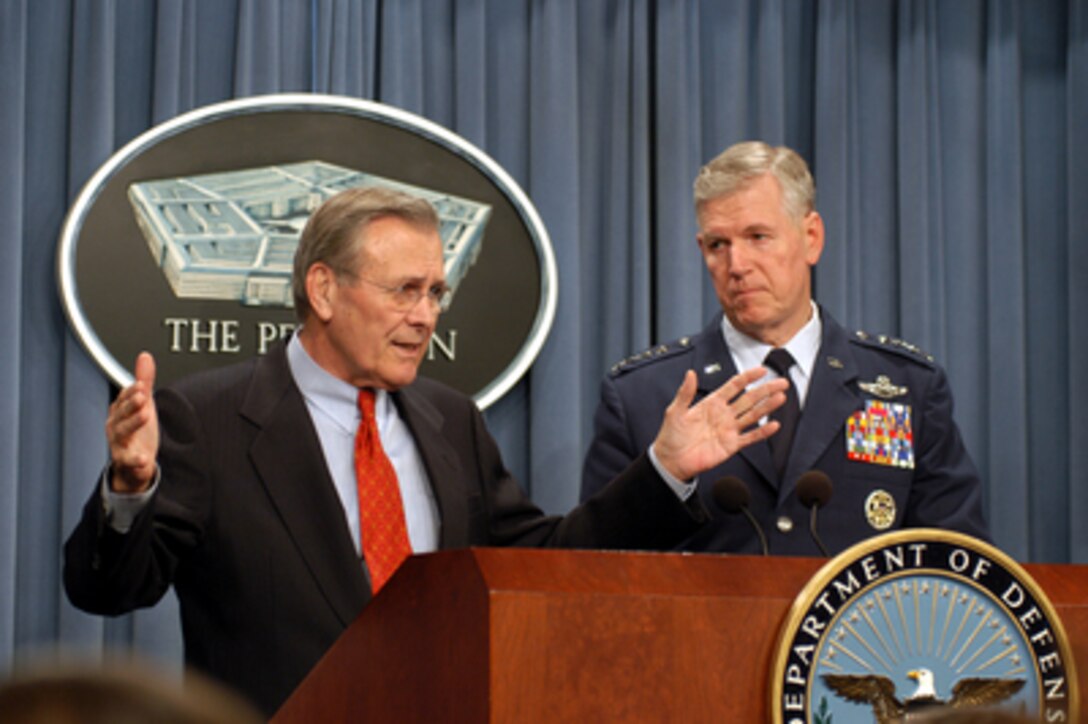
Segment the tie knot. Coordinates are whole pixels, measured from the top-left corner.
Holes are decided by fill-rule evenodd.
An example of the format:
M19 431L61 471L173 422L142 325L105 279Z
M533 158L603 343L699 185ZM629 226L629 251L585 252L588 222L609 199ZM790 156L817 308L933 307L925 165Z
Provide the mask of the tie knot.
M794 365L794 360L791 354L785 348L775 348L770 351L765 359L765 365L776 373L781 377L788 378L788 370Z
M360 411L364 419L374 419L375 413L375 400L376 398L374 390L369 388L359 389L357 404Z

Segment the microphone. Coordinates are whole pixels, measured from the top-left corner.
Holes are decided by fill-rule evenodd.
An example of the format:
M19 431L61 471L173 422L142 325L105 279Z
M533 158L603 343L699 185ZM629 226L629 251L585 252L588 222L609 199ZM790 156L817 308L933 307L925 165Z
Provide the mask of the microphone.
M796 485L796 492L799 500L805 507L810 509L810 533L818 548L825 557L829 555L817 532L817 512L819 508L825 506L831 497L833 490L833 484L828 475L822 471L813 469L802 474Z
M763 556L769 556L769 550L765 533L749 509L750 491L746 483L737 476L730 475L722 478L715 482L712 491L712 495L715 502L719 507L729 513L741 513L746 517L758 536Z

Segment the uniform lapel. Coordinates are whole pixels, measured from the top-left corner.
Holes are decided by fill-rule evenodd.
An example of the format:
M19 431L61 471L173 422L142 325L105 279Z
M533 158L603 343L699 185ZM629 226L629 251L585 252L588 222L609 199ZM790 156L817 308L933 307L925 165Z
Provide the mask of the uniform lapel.
M402 418L410 429L424 464L438 506L440 518L440 549L463 546L469 540L467 498L462 482L464 477L456 453L443 432L444 415L418 388L411 386L395 392L392 396Z
M348 528L342 504L330 477L321 447L303 399L290 374L284 346L280 345L259 361L240 414L259 428L250 449L250 457L259 477L280 515L287 533L294 543L323 595L346 627L353 621L370 596L367 580Z
M701 399L724 383L737 373L731 354L725 343L721 325L721 314L717 314L710 325L704 329L695 345L695 367L699 379L697 399ZM778 482L769 446L764 443L747 446L738 453L771 487L778 488Z
M834 321L826 311L820 310L823 317L823 338L818 354L784 478L787 482L779 492L780 501L790 494L799 476L813 467L839 435L846 420L861 404L856 384L858 373L845 330Z

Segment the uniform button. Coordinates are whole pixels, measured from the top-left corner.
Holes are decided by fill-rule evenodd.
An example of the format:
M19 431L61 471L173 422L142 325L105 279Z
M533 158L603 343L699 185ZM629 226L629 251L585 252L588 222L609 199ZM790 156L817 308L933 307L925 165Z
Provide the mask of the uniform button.
M783 533L788 533L792 531L793 527L793 522L788 516L780 516L777 520L776 524L779 531Z

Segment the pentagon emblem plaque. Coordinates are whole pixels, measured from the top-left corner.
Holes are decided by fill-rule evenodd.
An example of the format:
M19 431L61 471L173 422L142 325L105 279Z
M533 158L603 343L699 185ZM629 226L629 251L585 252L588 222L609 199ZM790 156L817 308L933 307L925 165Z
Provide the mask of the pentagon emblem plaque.
M420 371L471 395L482 409L499 399L526 373L543 345L555 316L558 290L556 265L550 241L538 213L515 181L491 158L460 136L426 119L385 104L322 94L280 94L227 101L186 112L145 132L117 151L89 180L70 209L58 243L57 276L62 304L74 334L105 374L120 387L132 381L130 366L141 349L154 353L160 386L191 373L264 353L296 327L290 276L299 234L310 213L328 197L345 188L376 185L400 189L428 199L438 210L447 282L455 291L452 307L440 318Z

